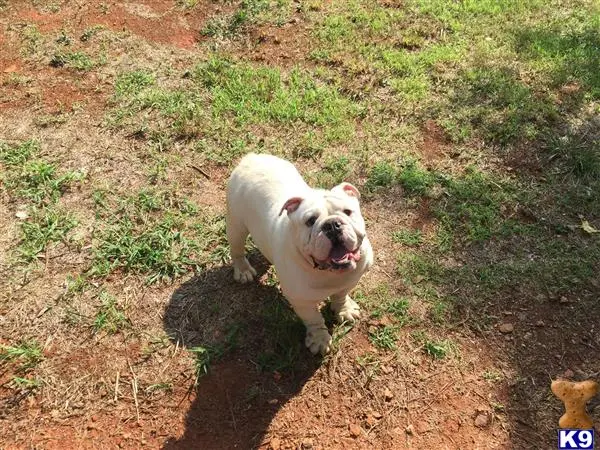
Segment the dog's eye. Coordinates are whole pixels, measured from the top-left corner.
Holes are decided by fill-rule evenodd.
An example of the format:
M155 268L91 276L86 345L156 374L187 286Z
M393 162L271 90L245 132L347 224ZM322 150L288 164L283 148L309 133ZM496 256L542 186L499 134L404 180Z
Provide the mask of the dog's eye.
M348 209L344 209L346 210L343 210L344 214L348 216L350 216L352 213L352 211Z
M304 223L309 227L312 227L315 223L317 219L316 215L311 217Z

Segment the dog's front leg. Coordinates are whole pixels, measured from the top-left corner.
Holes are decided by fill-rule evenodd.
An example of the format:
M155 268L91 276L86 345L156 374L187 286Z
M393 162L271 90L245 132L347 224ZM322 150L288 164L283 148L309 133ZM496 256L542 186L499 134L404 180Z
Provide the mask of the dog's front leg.
M330 350L332 338L328 331L323 318L317 306L317 303L311 303L307 304L303 303L299 305L295 305L292 303L294 310L304 323L307 329L305 343L313 355L319 353L324 354L328 353Z
M348 295L349 291L344 291L339 293L338 293L331 296L331 307L335 314L338 322L353 322L360 318L360 306Z

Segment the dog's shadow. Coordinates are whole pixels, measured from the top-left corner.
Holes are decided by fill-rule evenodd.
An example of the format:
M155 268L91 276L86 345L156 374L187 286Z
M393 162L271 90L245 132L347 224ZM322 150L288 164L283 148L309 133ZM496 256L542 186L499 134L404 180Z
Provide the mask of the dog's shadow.
M180 286L173 294L164 312L164 327L169 336L181 346L186 347L196 359L195 367L198 378L194 400L187 414L185 431L182 437L169 439L163 448L170 449L209 449L256 448L261 444L272 418L285 403L298 392L319 366L319 359L312 356L304 347L304 326L285 302L264 258L255 254L249 259L258 272L257 281L243 285L233 282L231 267L221 267L208 270Z

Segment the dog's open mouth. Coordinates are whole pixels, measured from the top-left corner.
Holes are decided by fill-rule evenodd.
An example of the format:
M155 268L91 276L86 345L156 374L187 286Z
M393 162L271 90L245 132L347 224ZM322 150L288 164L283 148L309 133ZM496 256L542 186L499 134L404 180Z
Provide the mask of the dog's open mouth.
M320 261L313 258L314 268L321 270L343 270L351 267L352 263L358 261L360 258L360 248L356 248L355 250L348 250L344 244L338 243L333 246L327 259L328 260Z

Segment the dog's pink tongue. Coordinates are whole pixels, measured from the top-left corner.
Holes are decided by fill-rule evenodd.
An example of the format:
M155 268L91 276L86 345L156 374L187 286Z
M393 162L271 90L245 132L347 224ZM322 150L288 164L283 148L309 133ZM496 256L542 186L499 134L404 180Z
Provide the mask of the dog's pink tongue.
M338 245L333 248L330 254L330 258L334 261L340 261L345 260L349 252L348 251L343 245Z

